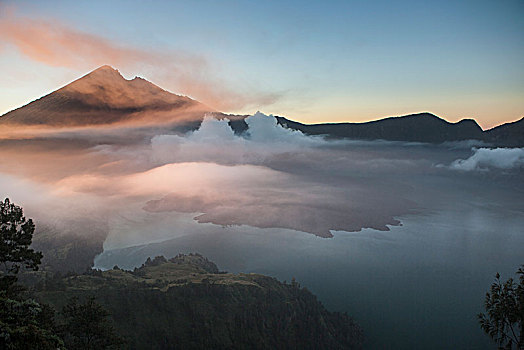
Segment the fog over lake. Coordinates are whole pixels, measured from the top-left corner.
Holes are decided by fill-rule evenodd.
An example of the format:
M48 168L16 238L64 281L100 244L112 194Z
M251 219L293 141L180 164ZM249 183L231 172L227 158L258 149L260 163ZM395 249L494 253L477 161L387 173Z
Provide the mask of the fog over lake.
M476 314L482 310L484 295L497 272L507 279L524 261L524 149L491 149L485 144L462 142L436 145L379 141L329 140L320 137L310 137L277 125L273 117L257 113L247 119L248 131L242 135L235 134L225 119L206 118L198 130L183 134L161 129L121 130L74 129L0 140L0 193L25 208L26 216L34 218L38 226L53 227L59 234L69 222L76 222L75 234L104 240L104 251L95 258L95 267L107 269L115 265L128 269L141 265L147 257L192 252L203 253L225 271L264 273L288 281L293 277L310 290L331 310L346 311L363 326L370 348L458 348L487 349L493 346L478 325Z

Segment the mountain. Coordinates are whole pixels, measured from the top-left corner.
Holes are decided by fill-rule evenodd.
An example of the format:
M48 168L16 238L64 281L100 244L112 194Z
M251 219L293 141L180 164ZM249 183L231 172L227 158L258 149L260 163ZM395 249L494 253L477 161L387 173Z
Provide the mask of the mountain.
M0 125L39 126L64 127L122 123L158 124L171 122L182 116L184 120L200 119L203 113L214 110L194 100L168 92L142 78L136 77L131 80L127 80L115 69L109 66L102 66L66 86L15 110L11 111L0 117Z
M220 272L215 264L198 254L180 255L168 260L161 256L146 261L141 267L131 271L125 271L116 267L109 271L91 270L84 274L56 275L42 278L43 273L37 272L26 278L26 282L32 278L33 292L34 297L59 309L73 296L83 300L93 296L111 313L116 328L126 341L126 347L132 349L357 349L362 347L362 330L347 314L327 311L313 294L293 280L289 284L264 275L240 273L236 274Z
M109 66L102 66L68 85L28 104L5 114L0 117L0 126L82 127L89 126L175 126L180 132L197 129L206 113L211 113L220 118L227 117L236 133L241 133L248 128L244 120L246 116L224 114L187 97L171 93L139 77L127 81L116 69ZM405 116L387 118L363 123L342 123L304 124L281 117L276 117L280 124L291 129L299 130L308 135L325 135L332 138L345 138L371 140L380 139L394 141L440 143L449 141L480 140L496 146L507 147L524 147L524 118L519 121L502 125L484 132L473 119L465 119L455 123L451 123L430 113L419 113Z
M334 138L343 138L373 140L379 139L393 141L436 143L469 140L477 140L501 147L524 147L524 118L517 122L507 123L484 132L473 119L464 119L456 123L451 123L430 113L420 113L410 115L388 118L362 123L341 123L303 124L281 117L276 117L280 125L297 130L309 135L324 135Z
M327 135L331 137L341 138L362 139L378 139L399 141L441 143L447 141L454 141L483 138L483 132L479 125L473 120L469 119L462 120L457 123L450 123L430 113L422 113L398 117L392 117L374 121L362 123L336 123L316 124L308 125L299 123L280 117L278 119L279 123L293 129L299 130L310 135Z

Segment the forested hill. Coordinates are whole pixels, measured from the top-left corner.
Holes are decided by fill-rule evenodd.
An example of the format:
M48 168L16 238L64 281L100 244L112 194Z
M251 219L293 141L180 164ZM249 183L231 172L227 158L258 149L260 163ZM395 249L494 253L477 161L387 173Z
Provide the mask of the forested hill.
M312 293L294 281L288 284L267 276L256 274L236 274L220 272L215 264L198 254L178 256L169 260L161 256L147 262L133 271L125 271L116 267L108 271L93 270L85 274L43 279L35 284L35 297L41 301L49 303L58 309L72 297L78 297L81 301L93 296L111 313L117 330L127 341L127 347L134 349L336 349L357 349L362 347L362 330L345 314L327 311Z

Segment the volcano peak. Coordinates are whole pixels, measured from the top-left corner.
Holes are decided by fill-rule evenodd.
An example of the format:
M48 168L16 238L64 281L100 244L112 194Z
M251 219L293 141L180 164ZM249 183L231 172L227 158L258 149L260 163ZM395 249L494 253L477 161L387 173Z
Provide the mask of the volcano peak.
M204 112L212 111L198 102L186 97L171 93L142 78L125 79L118 70L108 65L103 65L65 86L22 107L8 113L1 118L3 122L24 125L71 126L83 126L97 124L111 124L123 121L128 122L147 120L152 123L164 123L173 121L174 116L184 114L186 119L199 119ZM203 112L183 112L190 108Z

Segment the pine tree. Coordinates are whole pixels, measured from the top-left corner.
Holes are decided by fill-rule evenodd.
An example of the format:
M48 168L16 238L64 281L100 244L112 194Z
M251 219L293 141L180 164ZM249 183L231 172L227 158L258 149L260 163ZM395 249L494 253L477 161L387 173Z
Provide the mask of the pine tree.
M12 203L7 197L3 202L0 203L0 290L7 291L17 280L16 276L22 267L33 270L37 270L43 256L41 252L37 252L30 248L32 241L35 225L31 219L28 220L24 217L22 208Z
M37 270L43 254L30 248L35 227L31 219L25 220L22 208L13 204L6 198L0 205L0 337L0 349L63 349L63 342L55 333L54 326L54 310L31 299L27 299L22 296L23 289L16 284L18 271L22 268Z

